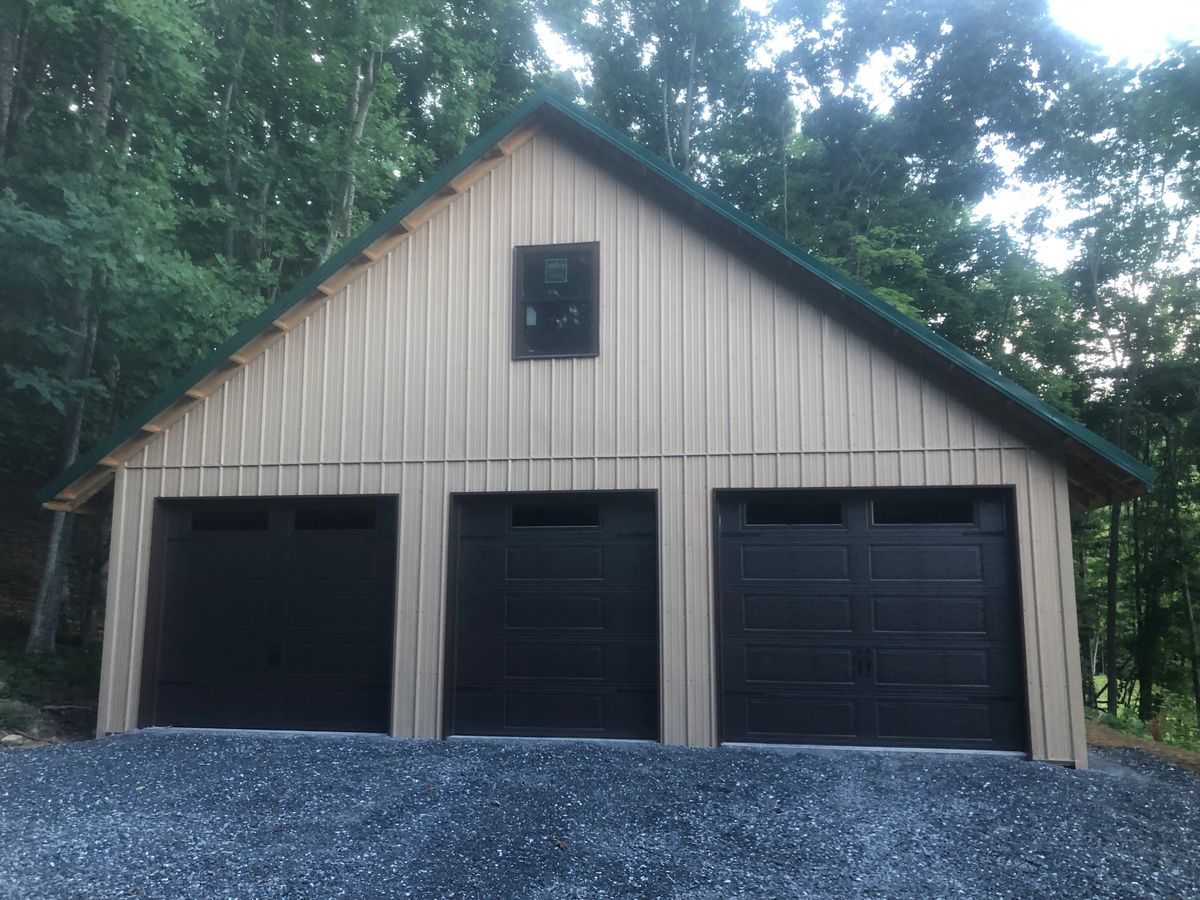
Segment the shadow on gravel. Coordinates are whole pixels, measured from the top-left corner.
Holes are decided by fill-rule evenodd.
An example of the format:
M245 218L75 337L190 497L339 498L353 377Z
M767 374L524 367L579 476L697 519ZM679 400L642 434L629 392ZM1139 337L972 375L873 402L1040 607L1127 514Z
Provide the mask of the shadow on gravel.
M1095 770L1079 772L1007 757L849 751L693 750L636 744L476 741L418 742L365 737L289 736L159 731L0 755L0 895L15 897L109 896L352 897L837 897L1077 897L1200 896L1200 778L1134 750L1095 750Z

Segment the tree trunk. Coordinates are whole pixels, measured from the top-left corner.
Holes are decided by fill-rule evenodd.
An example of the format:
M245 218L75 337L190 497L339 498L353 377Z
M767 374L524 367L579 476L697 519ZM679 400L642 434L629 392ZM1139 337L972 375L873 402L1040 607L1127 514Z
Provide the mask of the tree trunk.
M1084 703L1090 708L1096 708L1098 703L1096 695L1094 672L1093 666L1094 662L1094 649L1096 641L1091 629L1087 629L1083 639L1080 643L1081 661L1084 675L1083 679Z
M350 226L356 194L356 177L354 169L357 161L357 153L369 111L378 82L379 69L382 64L382 55L371 51L367 57L365 71L361 63L357 68L347 98L347 118L348 124L346 148L341 161L338 187L330 217L326 238L321 255L322 262L329 258L336 246L343 240L349 237Z
M675 165L670 124L669 85L664 75L662 87L662 105L663 125L665 152L668 163Z
M31 625L25 648L29 654L54 652L59 619L65 596L65 575L59 573L68 557L72 527L62 512L56 512L53 519ZM117 73L120 67L115 40L110 33L98 37L98 55L93 84L94 93L85 140L88 149L85 170L96 175L101 158L100 147L110 122ZM69 381L77 382L91 375L99 322L98 310L91 295L94 286L85 278L73 297L70 327L72 337L63 373ZM78 456L85 402L82 393L77 392L69 405L65 416L61 456L63 469L72 465Z
M1134 645L1135 675L1138 687L1138 716L1144 722L1154 717L1153 689L1157 655L1158 599L1154 591L1144 592L1142 533L1145 515L1143 506L1136 497L1131 504L1131 529L1133 568L1133 596L1136 631Z
M685 94L685 104L680 129L680 149L681 167L684 173L689 173L693 167L693 163L691 147L691 139L694 122L696 95L696 69L697 37L694 29L690 36L688 67L688 79Z
M220 100L220 136L222 156L222 177L223 187L229 204L230 218L226 224L223 245L225 260L232 262L234 258L239 184L240 179L241 159L240 154L235 154L231 139L231 124L233 102L238 89L245 50L244 41L235 52L231 74ZM238 25L235 21L235 32Z
M103 588L110 519L105 516L90 529L87 554L83 564L85 575L78 594L77 614L78 618L78 640L81 648L87 645L90 635L94 609L104 593Z
M1119 536L1121 509L1121 503L1114 503L1111 508L1106 591L1106 640L1105 667L1108 684L1107 697L1107 708L1110 713L1116 715L1118 698L1117 670L1117 579L1119 560Z
M1197 640L1197 629L1195 613L1190 594L1188 573L1186 567L1182 573L1182 596L1185 608L1190 656L1192 688L1197 726L1200 729L1200 647Z
M1138 717L1144 722L1154 718L1156 711L1153 694L1157 664L1157 624L1158 618L1157 599L1147 596L1146 610L1139 642L1139 658L1137 670L1138 686Z
M73 523L63 511L55 511L53 519L31 624L25 647L26 654L54 653L60 616L68 591L66 567L73 530ZM69 374L77 378L87 377L91 371L97 337L99 317L94 307L83 308L88 290L87 286L79 288L76 305L77 312L84 320L80 339L73 342L76 351L68 361ZM82 395L77 395L68 407L62 456L64 469L73 464L78 455L85 403Z
M0 2L0 162L3 162L6 156L9 126L13 111L13 101L17 74L18 48L20 41L20 26L24 4Z

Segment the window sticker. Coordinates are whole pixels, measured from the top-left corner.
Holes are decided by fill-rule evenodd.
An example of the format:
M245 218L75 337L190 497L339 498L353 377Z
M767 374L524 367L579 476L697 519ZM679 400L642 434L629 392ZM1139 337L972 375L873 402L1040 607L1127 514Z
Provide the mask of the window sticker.
M545 277L544 279L546 284L559 284L566 283L568 279L568 262L567 258L550 258L545 261Z
M526 306L525 324L529 327L535 327L537 324L537 310L532 306Z

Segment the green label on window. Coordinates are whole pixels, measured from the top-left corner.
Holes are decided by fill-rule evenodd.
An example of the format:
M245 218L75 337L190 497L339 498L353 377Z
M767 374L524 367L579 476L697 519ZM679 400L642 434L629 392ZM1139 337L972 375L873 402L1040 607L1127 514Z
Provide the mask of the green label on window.
M553 284L566 283L568 279L568 260L565 258L553 258L545 260L545 284Z

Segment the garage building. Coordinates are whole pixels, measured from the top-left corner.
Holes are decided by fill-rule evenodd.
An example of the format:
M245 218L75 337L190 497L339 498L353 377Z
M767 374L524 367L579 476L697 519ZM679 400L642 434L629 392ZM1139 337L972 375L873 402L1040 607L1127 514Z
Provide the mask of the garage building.
M696 746L741 742L955 748L1020 752L1036 759L1086 765L1069 517L1144 492L1155 473L854 283L810 257L569 103L544 92L530 98L416 193L251 322L44 491L46 506L114 517L98 733L156 725L386 732L399 738L477 735L644 739Z

